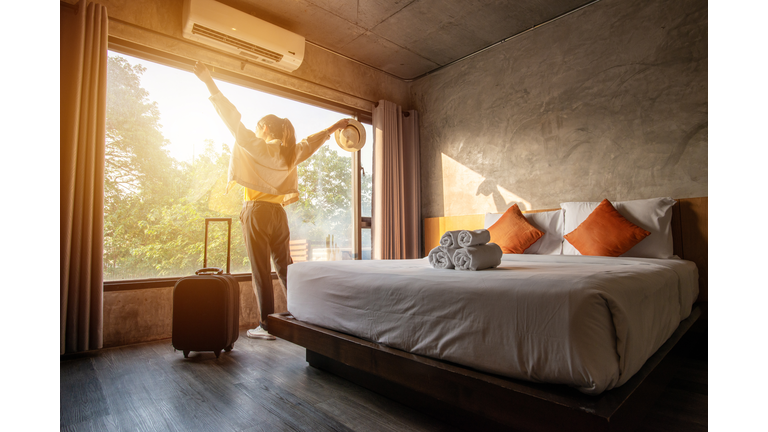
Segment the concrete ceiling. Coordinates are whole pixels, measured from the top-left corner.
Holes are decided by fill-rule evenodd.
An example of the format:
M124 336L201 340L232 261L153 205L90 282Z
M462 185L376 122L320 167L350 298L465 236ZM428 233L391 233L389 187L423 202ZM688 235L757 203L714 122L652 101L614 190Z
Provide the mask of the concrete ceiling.
M350 58L403 79L414 79L436 69L593 1L589 0L218 0L222 3L253 15L305 37L308 42Z

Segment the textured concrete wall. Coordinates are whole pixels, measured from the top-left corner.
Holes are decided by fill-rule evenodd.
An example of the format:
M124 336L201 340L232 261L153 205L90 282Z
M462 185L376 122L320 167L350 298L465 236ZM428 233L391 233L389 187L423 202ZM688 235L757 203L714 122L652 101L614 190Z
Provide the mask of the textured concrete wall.
M699 0L661 1L604 0L412 83L412 101L421 117L422 216L427 217L502 211L516 201L526 208L558 208L560 202L576 200L635 199L662 196L682 197L708 196L707 153L707 1Z
M109 35L190 59L202 61L217 68L231 71L288 89L342 104L361 110L370 112L373 104L384 98L407 107L409 101L408 84L394 77L311 45L306 45L304 62L296 71L289 73L258 65L248 64L242 70L240 59L214 51L182 37L182 12L183 0L97 0L106 7L109 18ZM77 0L64 0L73 5Z
M172 337L173 286L161 288L108 292L104 292L104 347L110 347L169 338ZM258 326L260 318L259 306L250 281L240 283L240 328L253 328ZM273 280L275 310L278 314L287 311L286 293L279 281Z

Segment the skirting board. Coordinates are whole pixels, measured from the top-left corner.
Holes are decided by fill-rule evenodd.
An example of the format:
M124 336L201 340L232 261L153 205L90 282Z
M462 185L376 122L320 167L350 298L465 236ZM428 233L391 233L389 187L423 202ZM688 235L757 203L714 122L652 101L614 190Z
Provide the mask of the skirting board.
M701 314L699 307L695 306L690 316L681 322L677 329L667 341L626 384L597 396L585 395L567 386L533 383L487 374L449 363L405 352L341 333L298 321L289 314L273 314L268 317L268 326L271 334L307 348L307 361L313 366L327 371L430 415L449 421L455 425L469 430L481 427L485 430L511 428L526 431L556 430L583 431L625 431L634 429L664 389L679 365L677 357L668 354Z

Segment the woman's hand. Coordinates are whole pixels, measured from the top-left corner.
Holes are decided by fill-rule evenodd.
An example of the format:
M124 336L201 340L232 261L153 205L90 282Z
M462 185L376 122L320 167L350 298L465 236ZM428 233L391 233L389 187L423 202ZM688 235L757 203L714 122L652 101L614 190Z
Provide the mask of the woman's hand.
M336 130L342 130L348 126L349 124L349 119L343 119L338 121L331 126L327 130L329 134L333 134Z
M193 71L198 78L205 83L212 82L212 78L208 69L203 63L197 61L194 66Z
M198 78L204 83L205 83L211 95L214 95L220 92L218 88L213 80L207 67L201 62L197 61L193 67L193 71Z

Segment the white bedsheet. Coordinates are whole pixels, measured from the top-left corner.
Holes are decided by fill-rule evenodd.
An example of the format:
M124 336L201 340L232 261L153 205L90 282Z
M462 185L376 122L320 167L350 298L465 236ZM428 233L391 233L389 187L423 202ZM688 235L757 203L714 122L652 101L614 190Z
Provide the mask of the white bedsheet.
M475 272L467 272L432 268L427 259L366 261L304 262L288 266L287 306L290 313L299 320L413 353L461 364L478 370L531 381L568 384L587 394L597 394L624 384L666 340L689 313L698 293L698 270L693 262L677 259L616 258L584 256L531 255L507 254L498 268Z

